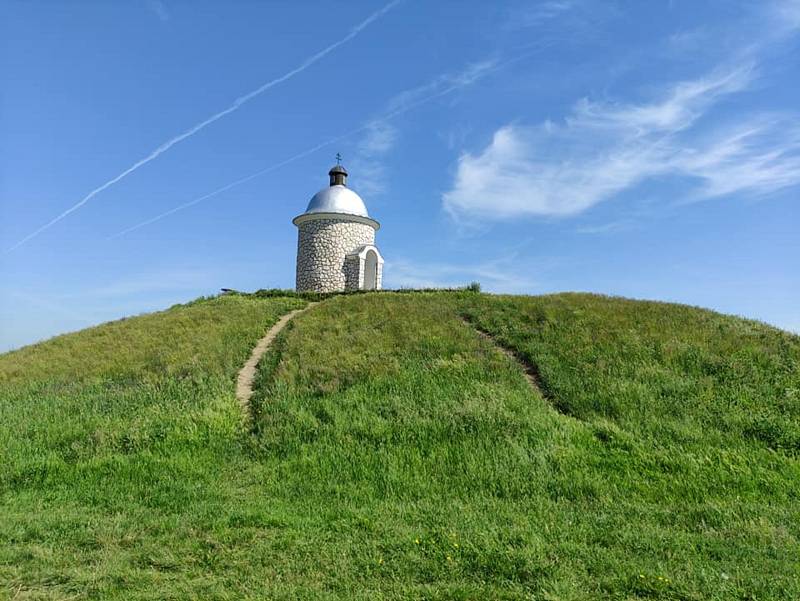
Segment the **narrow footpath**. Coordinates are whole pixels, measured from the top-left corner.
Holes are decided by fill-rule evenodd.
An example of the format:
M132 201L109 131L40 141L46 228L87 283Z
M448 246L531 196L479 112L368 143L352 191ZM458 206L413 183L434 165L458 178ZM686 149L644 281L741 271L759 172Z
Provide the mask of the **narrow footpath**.
M243 411L249 420L250 414L250 400L253 393L252 386L258 364L264 354L269 348L276 337L282 330L296 315L305 311L317 303L310 303L303 308L294 310L282 316L257 343L247 361L238 374L236 389L236 396L239 401Z
M548 389L545 385L539 372L538 367L522 354L503 344L487 331L484 330L469 319L461 317L465 324L476 332L481 337L489 342L500 352L516 363L522 368L525 378L532 389L533 389L546 400L558 408Z

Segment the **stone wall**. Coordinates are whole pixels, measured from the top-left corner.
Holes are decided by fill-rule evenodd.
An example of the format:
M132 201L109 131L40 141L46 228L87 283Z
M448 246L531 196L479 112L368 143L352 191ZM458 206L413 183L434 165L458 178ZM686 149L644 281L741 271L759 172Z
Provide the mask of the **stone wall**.
M345 277L345 290L359 290L362 286L363 274L361 268L361 258L356 254L350 254L345 257L344 269Z
M374 244L375 230L372 225L343 219L319 218L304 221L298 224L298 242L296 284L297 291L308 291L329 292L345 290L348 281L345 260L346 256L362 246ZM349 282L353 282L353 274L350 272Z

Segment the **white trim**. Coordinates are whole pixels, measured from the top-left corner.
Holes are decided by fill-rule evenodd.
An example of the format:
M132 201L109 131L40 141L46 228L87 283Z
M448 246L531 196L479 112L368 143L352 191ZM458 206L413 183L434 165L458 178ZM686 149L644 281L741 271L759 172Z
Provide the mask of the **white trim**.
M357 255L360 259L365 260L368 251L373 250L377 255L379 263L383 263L384 260L380 252L377 247L373 244L368 244L357 248L356 250L347 254L350 256Z
M365 283L364 281L366 260L367 254L371 251L375 253L377 257L376 272L376 284L375 289L379 291L382 287L382 277L384 260L378 248L373 244L368 244L357 248L356 250L348 254L345 259L351 258L358 258L358 290L364 290Z
M368 217L341 213L321 213L304 213L294 218L292 222L297 226L310 221L321 220L325 219L338 221L353 222L372 226L376 232L380 230L380 223Z

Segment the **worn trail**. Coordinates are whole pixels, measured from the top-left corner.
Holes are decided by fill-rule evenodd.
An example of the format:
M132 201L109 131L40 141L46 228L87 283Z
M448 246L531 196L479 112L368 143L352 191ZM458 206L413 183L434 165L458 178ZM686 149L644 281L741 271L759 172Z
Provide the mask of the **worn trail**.
M276 337L289 322L298 314L307 310L316 303L311 303L301 309L294 310L282 316L257 343L252 352L248 360L237 375L236 396L240 403L246 415L250 417L250 400L253 393L252 386L256 373L257 365Z
M489 332L484 330L468 318L463 317L465 323L476 331L478 335L488 341L499 351L515 362L522 368L524 376L531 388L549 403L556 410L565 416L581 419L573 413L570 407L559 400L547 385L540 372L538 366L522 353L504 344Z
M466 317L462 317L465 323L475 331L480 336L491 343L495 348L515 362L522 368L525 378L530 386L556 409L563 414L571 416L571 412L558 401L546 385L541 375L537 366L524 355L516 350L505 345L489 332L484 330L475 323Z

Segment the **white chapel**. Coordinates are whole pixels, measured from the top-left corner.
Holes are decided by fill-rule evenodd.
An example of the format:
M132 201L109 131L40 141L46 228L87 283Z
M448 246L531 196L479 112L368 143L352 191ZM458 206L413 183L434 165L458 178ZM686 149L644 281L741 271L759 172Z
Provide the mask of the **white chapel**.
M370 217L362 198L347 186L347 171L337 160L337 164L329 170L330 184L312 197L305 212L292 220L298 228L298 239L296 273L296 291L332 292L350 290L377 290L381 288L384 260L375 244L375 235L381 224Z

